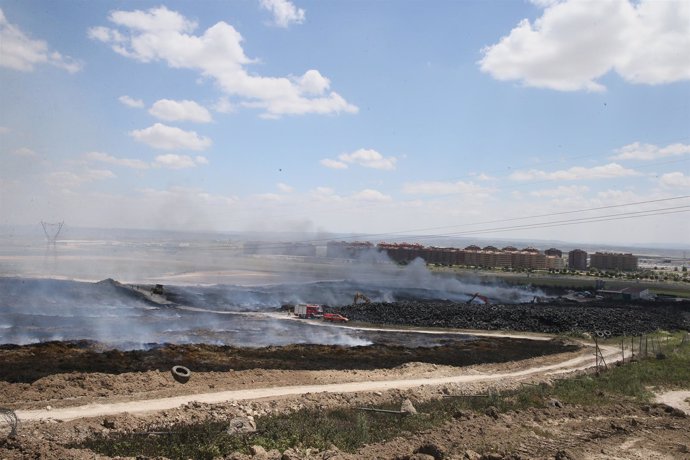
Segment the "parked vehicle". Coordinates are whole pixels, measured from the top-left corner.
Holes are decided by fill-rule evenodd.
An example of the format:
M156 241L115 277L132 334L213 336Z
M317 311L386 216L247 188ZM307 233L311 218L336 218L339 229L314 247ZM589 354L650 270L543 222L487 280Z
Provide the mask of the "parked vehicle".
M339 314L335 313L327 313L323 314L323 321L336 322L340 322L344 323L349 321L349 319Z
M323 308L321 305L309 304L300 304L295 306L294 310L294 314L300 318L307 319L319 318L323 316Z

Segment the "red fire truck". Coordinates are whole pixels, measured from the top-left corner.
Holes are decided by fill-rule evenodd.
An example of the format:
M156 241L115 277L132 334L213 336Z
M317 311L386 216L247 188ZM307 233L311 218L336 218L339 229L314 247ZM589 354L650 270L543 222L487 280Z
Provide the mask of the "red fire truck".
M321 305L311 304L300 304L295 306L294 310L294 314L300 318L310 319L315 318L319 318L323 317L323 308Z

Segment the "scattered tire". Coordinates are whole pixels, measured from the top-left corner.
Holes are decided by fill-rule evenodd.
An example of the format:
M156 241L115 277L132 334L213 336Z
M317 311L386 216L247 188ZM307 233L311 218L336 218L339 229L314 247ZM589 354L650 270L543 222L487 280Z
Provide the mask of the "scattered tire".
M177 365L171 368L171 370L173 377L177 382L181 383L185 383L189 381L191 375L191 371L187 368L183 366Z

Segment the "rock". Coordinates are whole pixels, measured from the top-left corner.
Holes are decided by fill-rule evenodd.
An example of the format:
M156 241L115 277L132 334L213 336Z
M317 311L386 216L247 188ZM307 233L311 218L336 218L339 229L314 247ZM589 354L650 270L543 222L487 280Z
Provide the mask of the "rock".
M496 407L494 406L490 406L490 407L486 409L485 413L486 415L491 417L494 419L498 419L499 415L499 413Z
M472 450L466 450L463 458L466 460L481 460L482 456L478 453Z
M300 456L299 453L295 449L289 448L283 452L282 457L281 455L281 460L300 460Z
M415 454L424 454L430 456L435 460L441 460L445 458L446 454L440 447L432 443L428 443L421 446L414 451Z
M111 429L115 429L116 427L116 425L115 420L114 420L110 418L104 418L101 424L104 428Z
M547 402L547 407L557 408L561 408L564 406L563 405L558 399L552 398Z
M567 450L559 450L555 455L555 460L577 460L581 457L575 455L571 452Z
M417 453L407 457L410 460L434 460L433 456L421 453Z
M246 417L235 417L229 421L228 428L227 426L226 432L231 435L243 433L250 433L256 431L256 425L252 418Z
M491 452L485 454L481 456L481 460L503 460L504 456L499 453Z
M665 404L660 404L659 406L668 414L672 416L682 418L686 418L687 414L682 410Z
M453 413L452 417L457 420L461 420L470 419L471 417L471 413L460 410L458 410Z
M44 408L48 411L51 411L52 410L52 406L48 405Z
M261 446L256 445L252 445L249 450L251 454L255 457L259 457L263 458L267 457L267 451Z
M336 448L328 448L330 449L326 451L321 454L321 460L337 460L343 458L343 457L340 451Z
M403 412L408 415L412 415L417 414L417 410L409 399L405 399L402 404L401 407L400 411Z

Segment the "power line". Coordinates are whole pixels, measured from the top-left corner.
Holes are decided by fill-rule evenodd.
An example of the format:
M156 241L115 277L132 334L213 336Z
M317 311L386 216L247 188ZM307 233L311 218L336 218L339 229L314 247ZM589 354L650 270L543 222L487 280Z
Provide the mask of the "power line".
M391 232L377 233L349 236L338 238L342 240L374 238L437 230L457 228L471 226L523 220L562 215L567 215L639 205L672 201L690 198L690 195L672 197L596 207L569 211L565 211L504 219L479 222L457 225L421 228ZM605 216L594 216L577 219L569 219L558 221L536 223L514 226L500 227L489 229L470 230L463 232L456 232L445 234L424 236L424 238L434 238L472 234L491 233L504 230L508 231L533 228L545 228L573 223L585 223L612 220L616 220L615 216L621 216L646 217L645 213L650 213L688 208L690 206L678 206L676 207L651 209L642 211L629 212ZM330 241L334 238L318 238L320 239L301 240L300 243L317 243ZM267 242L262 247L275 248L288 247L283 243L273 243ZM657 215L670 214L667 212L661 212Z
M449 234L431 235L425 237L427 238L434 238L476 234L489 233L493 233L499 231L508 231L530 229L546 228L574 224L611 221L616 220L667 214L673 214L685 212L690 212L690 206L675 206L677 207L662 208L650 210L633 212L622 213L606 216L585 217L580 219L569 219L557 221L493 228L450 233Z

